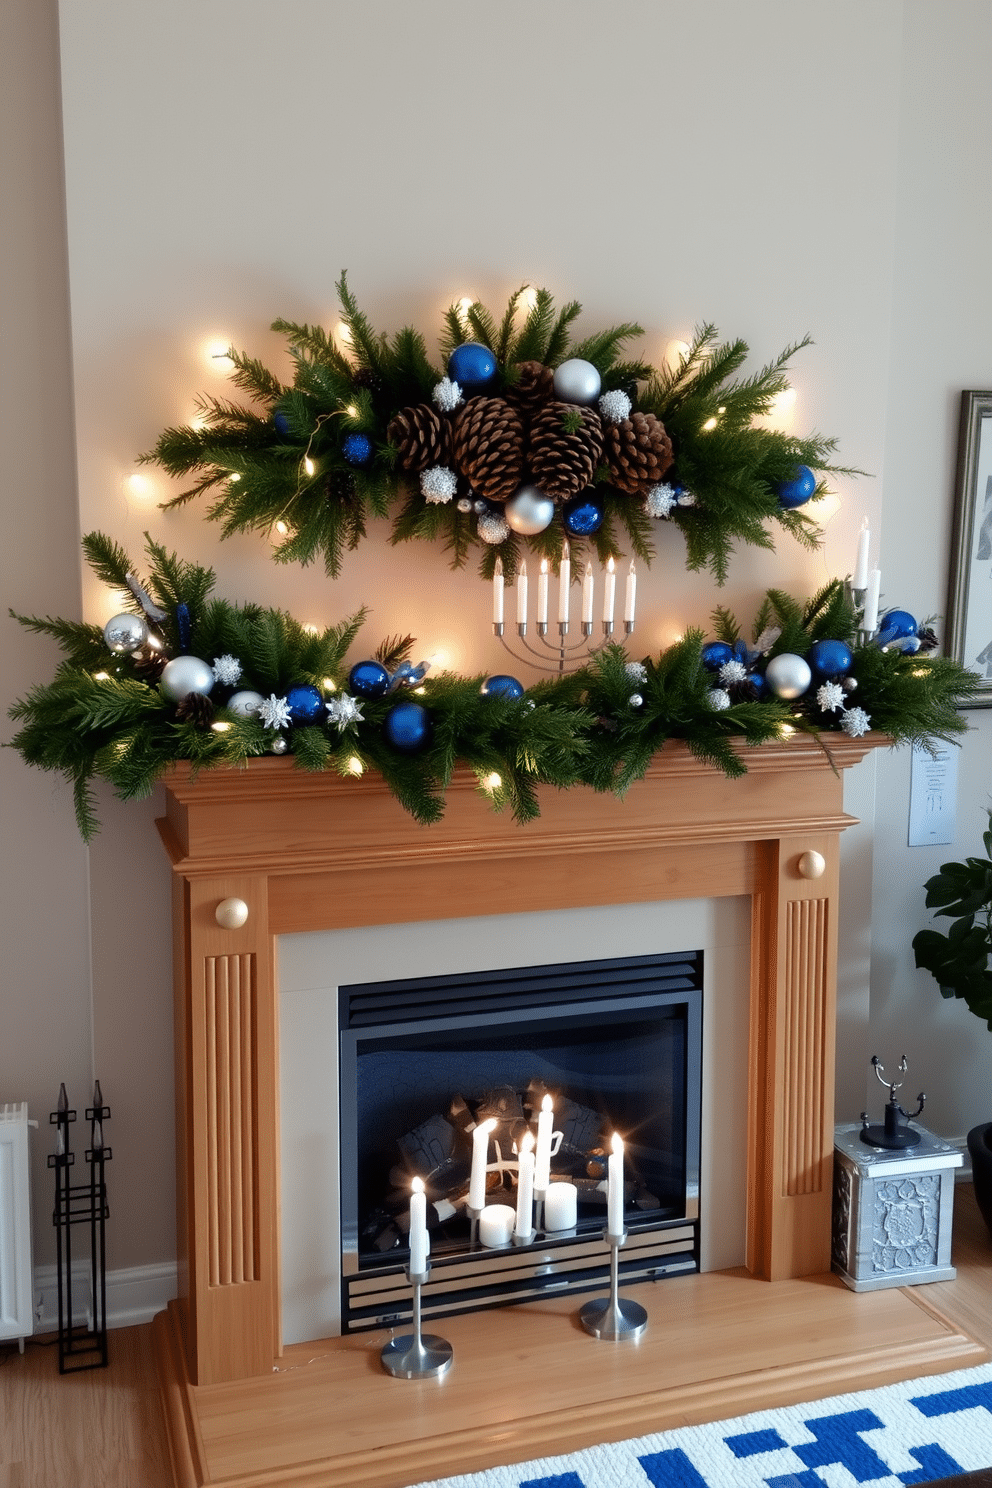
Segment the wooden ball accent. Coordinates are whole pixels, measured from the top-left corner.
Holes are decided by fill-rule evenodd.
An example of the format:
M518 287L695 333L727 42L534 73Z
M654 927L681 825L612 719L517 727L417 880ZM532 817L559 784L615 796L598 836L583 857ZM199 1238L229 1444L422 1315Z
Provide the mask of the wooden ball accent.
M812 880L822 877L826 869L826 861L822 854L812 850L803 853L798 860L797 866L799 874L804 878Z
M215 910L215 918L218 925L225 929L232 930L240 928L247 922L249 915L249 908L245 901L236 897L231 897L219 902Z

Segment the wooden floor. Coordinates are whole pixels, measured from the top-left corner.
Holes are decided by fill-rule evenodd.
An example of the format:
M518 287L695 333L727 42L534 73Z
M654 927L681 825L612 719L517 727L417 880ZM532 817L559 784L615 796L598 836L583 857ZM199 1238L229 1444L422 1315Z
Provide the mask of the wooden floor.
M769 1287L732 1275L679 1278L640 1290L652 1318L644 1341L628 1346L601 1345L573 1327L574 1302L558 1301L434 1324L456 1344L456 1366L446 1380L421 1384L390 1380L378 1366L379 1335L360 1335L337 1344L297 1346L287 1351L281 1372L269 1380L194 1391L202 1479L239 1488L258 1482L397 1485L502 1461L520 1460L546 1450L546 1422L558 1422L553 1450L564 1451L601 1440L823 1395L857 1385L829 1364L846 1352L834 1329L847 1330L871 1374L865 1384L928 1372L931 1350L940 1370L968 1365L992 1350L992 1244L977 1213L970 1187L959 1186L956 1198L954 1260L959 1272L955 1282L857 1296L828 1278ZM31 1343L23 1357L15 1349L0 1353L0 1488L173 1488L150 1326L113 1332L110 1368L59 1378L54 1349ZM696 1379L690 1340L704 1330L726 1360L722 1378ZM336 1467L313 1475L329 1429L336 1435ZM744 1355L761 1333L761 1367L741 1386ZM760 1321L739 1310L747 1292L761 1298ZM611 1403L612 1432L600 1430L601 1410ZM520 1411L521 1379L529 1409Z

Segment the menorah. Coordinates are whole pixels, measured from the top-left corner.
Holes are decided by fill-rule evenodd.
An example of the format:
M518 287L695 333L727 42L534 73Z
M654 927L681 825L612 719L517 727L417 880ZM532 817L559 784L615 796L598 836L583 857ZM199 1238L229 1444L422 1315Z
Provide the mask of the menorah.
M493 632L512 657L544 671L564 673L568 661L583 662L608 643L615 633L616 577L616 560L610 556L603 571L604 582L600 612L601 641L595 642L597 604L595 571L591 561L587 562L583 574L577 637L570 641L572 568L568 543L565 542L559 567L556 623L549 622L549 561L542 558L536 588L535 634L541 645L534 645L528 638L529 580L525 561L521 562L516 578L516 634L519 645L528 655L521 654L507 639L504 615L504 573L501 559L497 559L493 579ZM635 562L631 559L626 581L623 620L624 635L629 636L634 630L636 587Z

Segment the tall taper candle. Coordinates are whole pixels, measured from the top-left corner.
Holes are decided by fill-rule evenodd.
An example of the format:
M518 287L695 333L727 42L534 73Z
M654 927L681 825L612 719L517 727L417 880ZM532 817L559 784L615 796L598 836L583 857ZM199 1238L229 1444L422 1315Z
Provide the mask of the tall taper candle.
M548 613L548 559L542 559L540 567L538 582L537 617L538 624L546 624Z
M493 1118L476 1126L473 1132L473 1145L468 1204L470 1208L479 1211L484 1207L486 1200L486 1172L488 1157L489 1136L498 1123Z
M518 1180L516 1217L514 1233L521 1238L529 1237L533 1230L533 1196L535 1163L533 1134L528 1131L523 1137L518 1156Z
M571 574L570 552L568 542L564 541L559 569L558 621L567 627L569 616L569 606Z
M586 625L592 625L594 608L594 573L592 561L588 561L585 568L582 595L582 623Z
M614 1133L612 1140L612 1151L608 1163L608 1232L611 1237L620 1237L624 1232L624 1144L619 1134Z
M635 614L636 580L635 562L632 557L626 581L624 616L625 623L633 625Z
M538 1116L538 1121L534 1179L535 1190L542 1195L550 1183L550 1165L553 1119L553 1102L550 1094L545 1094L542 1101L542 1108Z
M520 565L516 580L517 592L517 602L516 619L518 625L526 625L527 619L528 579L525 559Z
M504 618L504 577L502 559L498 556L495 563L493 578L493 622L494 626L502 625Z
M867 587L870 539L870 533L867 517L864 517L859 536L857 554L851 582L853 589L863 590Z
M603 611L602 618L604 625L612 626L615 601L615 559L611 556L608 561L606 568Z
M423 1275L427 1267L427 1257L429 1253L429 1237L426 1225L426 1198L423 1181L416 1176L412 1181L412 1190L409 1215L410 1221L409 1241L410 1251L410 1275Z
M870 571L868 575L861 628L870 633L876 629L878 621L880 586L880 570L876 568Z

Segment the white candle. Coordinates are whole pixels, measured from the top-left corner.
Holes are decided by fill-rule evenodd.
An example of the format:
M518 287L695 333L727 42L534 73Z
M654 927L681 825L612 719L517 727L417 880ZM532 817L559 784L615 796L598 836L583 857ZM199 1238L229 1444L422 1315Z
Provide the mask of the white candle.
M612 625L613 619L615 599L615 563L612 555L608 561L606 569L603 611L602 615L603 623Z
M569 617L569 605L571 574L570 552L567 540L563 546L559 569L558 621L567 626Z
M864 517L859 537L856 561L852 577L852 589L861 590L867 588L870 536L867 517Z
M590 626L593 622L594 600L594 576L593 565L590 560L586 565L583 581L582 602L582 623Z
M477 1211L483 1208L485 1201L489 1138L497 1123L494 1118L476 1126L473 1132L473 1146L468 1203L470 1208Z
M479 1219L478 1236L481 1244L489 1248L495 1248L508 1245L511 1241L515 1217L515 1210L507 1205L488 1205L483 1208Z
M876 568L871 570L868 574L864 605L864 612L861 625L864 630L872 632L876 629L878 620L880 585L880 570Z
M497 557L494 570L493 581L493 625L502 625L504 617L504 577L502 559Z
M526 565L526 560L521 562L517 577L517 604L516 617L518 625L526 624L527 618L528 580Z
M550 1165L553 1117L553 1101L549 1093L544 1095L538 1121L534 1179L535 1190L541 1195L547 1189L550 1181Z
M616 1238L624 1233L624 1186L623 1182L624 1144L619 1134L614 1133L612 1140L613 1150L608 1162L608 1234Z
M560 1231L575 1228L577 1221L577 1187L571 1182L555 1182L548 1187L544 1204L544 1227L546 1231Z
M522 1140L518 1157L518 1180L515 1228L514 1232L518 1237L526 1238L533 1232L533 1196L535 1163L534 1150L534 1135L528 1131Z
M632 557L626 581L624 616L625 623L633 625L635 612L636 582L635 562Z
M426 1198L423 1181L416 1176L412 1181L412 1192L409 1211L410 1225L409 1237L410 1255L410 1274L415 1275L423 1275L427 1268L427 1257L429 1253L429 1237L426 1225Z
M548 608L548 559L542 559L540 567L538 583L537 616L537 623L542 624L547 624Z

